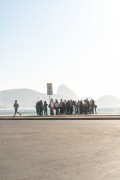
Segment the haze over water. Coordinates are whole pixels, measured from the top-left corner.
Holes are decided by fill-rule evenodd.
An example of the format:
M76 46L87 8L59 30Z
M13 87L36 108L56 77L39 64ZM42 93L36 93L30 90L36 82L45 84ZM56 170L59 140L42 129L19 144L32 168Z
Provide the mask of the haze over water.
M98 107L97 110L97 114L120 114L120 107ZM35 116L33 115L36 115L36 111L35 108L27 108L23 109L19 109L19 110L22 114L22 116L26 116L27 114L27 116L31 115ZM0 117L1 115L6 116L7 115L8 116L12 116L14 113L14 109L0 109ZM49 110L48 108L48 112L49 114Z

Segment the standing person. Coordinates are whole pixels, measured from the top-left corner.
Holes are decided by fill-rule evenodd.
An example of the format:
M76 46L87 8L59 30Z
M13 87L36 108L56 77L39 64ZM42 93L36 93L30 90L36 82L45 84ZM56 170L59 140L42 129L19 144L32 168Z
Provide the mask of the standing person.
M78 99L77 106L77 113L80 114L80 101Z
M19 103L18 105L17 100L15 100L15 102L13 106L15 110L15 114L12 116L14 116L18 113L21 117L21 113L18 112Z
M50 107L50 115L54 115L54 103L53 99L51 99L49 107Z
M39 101L35 103L37 104L35 106L36 108L36 112L38 116L39 114Z
M39 103L40 110L39 115L43 115L43 102L44 101L40 100L40 105Z
M95 102L92 98L90 101L90 114L94 114Z
M95 110L95 114L97 114L96 108L97 110L97 105L95 104L94 106Z
M62 115L63 114L64 104L62 99L61 98L60 105L60 114Z
M83 114L83 101L81 99L80 104L80 114Z
M70 114L70 101L68 99L66 103L67 111L67 115Z
M76 112L76 103L73 99L73 113L75 116Z
M65 115L67 115L67 103L65 99L64 101L64 107L63 105L64 109L65 110L63 110Z
M73 102L74 101L70 100L70 114L73 114Z
M47 110L48 105L46 101L44 101L44 106L43 107L44 111L44 115L48 115Z
M55 101L54 107L55 105L56 115L60 114L59 113L59 104L57 98Z

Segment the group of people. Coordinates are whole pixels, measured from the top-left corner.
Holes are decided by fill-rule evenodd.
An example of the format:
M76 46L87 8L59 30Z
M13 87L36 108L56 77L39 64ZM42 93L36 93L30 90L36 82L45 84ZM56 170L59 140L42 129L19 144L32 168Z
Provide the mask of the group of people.
M48 115L48 107L50 111L50 115L64 115L81 114L95 114L97 113L96 108L97 110L97 105L96 105L94 100L92 98L90 101L87 99L83 100L85 101L79 100L81 101L67 100L63 100L61 99L59 103L57 99L54 101L53 99L50 100L50 104L46 104L48 103L45 101L44 102L41 100L36 103L36 111L37 115Z
M95 114L97 113L96 108L97 110L97 105L96 105L94 100L92 98L90 101L87 99L83 100L85 101L79 100L81 101L67 100L62 100L61 98L60 102L58 102L57 98L54 102L52 98L50 101L50 102L49 106L45 100L44 102L41 100L36 103L36 111L37 115L48 115L48 109L49 107L50 115L64 115L81 114ZM14 116L18 113L21 117L21 113L19 112L18 111L19 103L18 105L17 99L13 105L15 110Z

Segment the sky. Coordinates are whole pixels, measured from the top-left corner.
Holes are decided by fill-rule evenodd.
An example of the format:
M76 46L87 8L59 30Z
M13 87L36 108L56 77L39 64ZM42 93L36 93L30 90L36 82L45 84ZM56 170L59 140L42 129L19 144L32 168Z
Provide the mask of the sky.
M79 98L86 97L91 97L95 99L105 95L112 95L120 98L120 9L119 11L120 4L120 0L62 0L58 1L54 0L4 0L0 0L0 91L9 89L28 88L38 91L42 93L47 93L47 83L53 83L53 91L56 95L59 86L63 84L70 88L77 94Z

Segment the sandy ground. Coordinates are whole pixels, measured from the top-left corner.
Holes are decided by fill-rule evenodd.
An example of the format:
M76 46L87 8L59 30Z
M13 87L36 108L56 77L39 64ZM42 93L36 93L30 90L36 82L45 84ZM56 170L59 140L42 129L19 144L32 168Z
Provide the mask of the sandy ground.
M120 120L108 120L104 121L96 120L91 120L87 121L81 120L66 120L56 120L37 121L35 120L32 121L8 120L0 121L0 180L66 180L120 180Z

